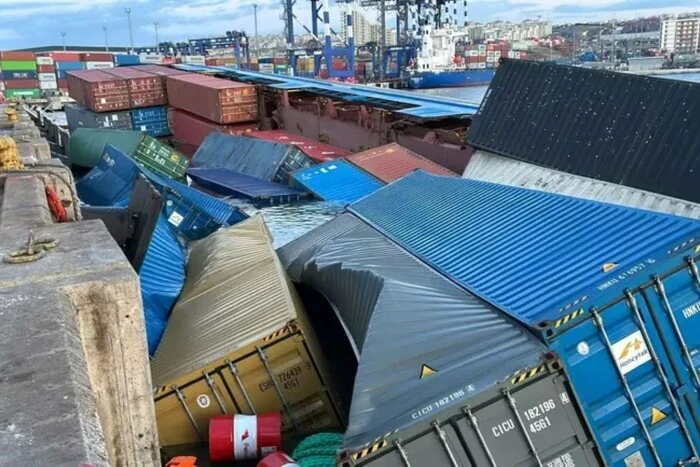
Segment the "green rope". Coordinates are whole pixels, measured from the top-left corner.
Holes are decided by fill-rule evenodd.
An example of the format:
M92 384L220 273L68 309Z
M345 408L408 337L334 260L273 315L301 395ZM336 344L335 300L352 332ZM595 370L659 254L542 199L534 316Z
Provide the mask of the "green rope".
M301 442L294 451L292 457L301 467L336 467L336 453L342 444L344 435L335 433L320 433L308 437Z

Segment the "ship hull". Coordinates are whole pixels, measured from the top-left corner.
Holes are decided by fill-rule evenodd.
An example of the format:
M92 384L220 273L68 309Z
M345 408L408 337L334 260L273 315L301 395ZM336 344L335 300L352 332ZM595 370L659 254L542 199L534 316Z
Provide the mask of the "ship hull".
M411 74L408 78L407 82L409 88L416 89L444 88L449 87L463 87L484 85L488 85L495 74L496 69L469 69L465 70L460 70L437 72L419 72Z

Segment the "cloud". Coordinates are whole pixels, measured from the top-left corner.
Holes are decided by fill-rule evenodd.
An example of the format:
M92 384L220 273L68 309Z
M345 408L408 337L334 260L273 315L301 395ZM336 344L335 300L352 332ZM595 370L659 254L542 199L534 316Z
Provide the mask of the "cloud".
M5 41L21 39L22 37L16 30L8 28L0 28L0 41Z

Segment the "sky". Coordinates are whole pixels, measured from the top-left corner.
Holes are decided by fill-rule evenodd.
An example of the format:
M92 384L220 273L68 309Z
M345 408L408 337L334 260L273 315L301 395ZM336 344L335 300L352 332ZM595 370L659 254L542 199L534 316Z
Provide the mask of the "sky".
M61 32L66 32L66 45L104 45L103 26L107 26L108 43L113 46L127 46L129 42L128 24L125 8L130 8L135 46L147 46L155 43L154 21L158 21L159 39L163 41L185 41L188 37L193 38L220 35L227 30L244 30L252 37L254 30L253 4L258 3L258 34L281 33L283 28L281 0L20 0L0 0L0 50L47 45L61 45ZM550 19L555 23L608 19L624 19L664 13L673 14L700 10L700 0L469 0L469 20L485 22L499 20L517 21L537 18ZM310 1L298 0L294 10L299 21L311 27ZM332 0L330 10L331 22L337 27L340 21L339 7ZM295 33L304 32L299 23L295 23Z

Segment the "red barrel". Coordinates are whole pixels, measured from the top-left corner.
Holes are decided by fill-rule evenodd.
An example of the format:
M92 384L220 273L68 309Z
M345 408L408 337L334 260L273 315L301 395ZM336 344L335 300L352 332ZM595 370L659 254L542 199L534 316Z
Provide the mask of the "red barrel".
M209 447L210 461L215 462L226 461L251 460L258 459L282 449L281 434L281 416L279 412L257 415L232 415L216 416L211 419L209 425Z
M286 454L281 452L276 452L269 455L257 464L257 467L301 467L293 459Z

